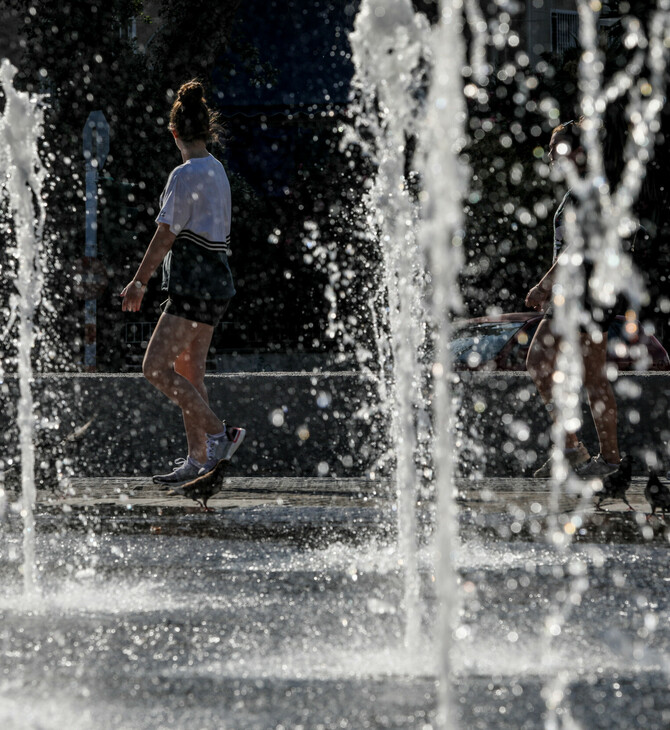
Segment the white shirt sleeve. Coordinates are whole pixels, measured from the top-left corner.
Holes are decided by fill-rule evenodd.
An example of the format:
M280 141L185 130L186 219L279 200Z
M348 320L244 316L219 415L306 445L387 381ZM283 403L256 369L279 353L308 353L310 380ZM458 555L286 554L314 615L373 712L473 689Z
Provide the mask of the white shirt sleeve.
M175 169L170 175L168 181L160 199L161 210L156 218L156 223L164 223L168 224L171 231L177 236L185 227L191 216L191 203L190 196L186 195L180 184L180 176Z

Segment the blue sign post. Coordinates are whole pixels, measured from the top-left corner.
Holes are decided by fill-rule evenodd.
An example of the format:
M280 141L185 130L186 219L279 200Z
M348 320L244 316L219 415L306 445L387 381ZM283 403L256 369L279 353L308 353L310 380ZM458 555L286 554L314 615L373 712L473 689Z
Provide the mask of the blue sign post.
M98 178L99 171L106 161L109 150L109 125L102 111L93 111L89 115L83 131L83 152L86 166L85 189L86 220L85 241L85 259L90 262L97 258ZM95 371L97 356L96 350L97 332L97 303L95 298L86 298L85 303L85 341L84 366L86 371Z

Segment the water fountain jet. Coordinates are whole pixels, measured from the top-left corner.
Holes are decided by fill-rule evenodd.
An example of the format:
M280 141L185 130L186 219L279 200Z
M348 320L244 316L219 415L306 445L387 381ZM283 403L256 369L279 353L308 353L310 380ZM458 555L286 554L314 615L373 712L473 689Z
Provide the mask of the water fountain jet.
M359 90L358 124L375 135L373 147L377 169L368 199L370 224L377 230L385 268L383 295L388 298L388 316L393 368L390 446L396 457L400 552L405 558L407 646L417 645L422 613L418 589L416 555L417 524L416 513L419 456L417 452L419 420L416 413L427 409L419 383L431 381L433 390L432 412L434 420L430 459L433 466L437 500L437 549L434 566L441 606L438 648L440 687L439 727L457 727L450 694L452 636L456 619L456 582L453 560L457 543L454 497L454 424L449 347L451 315L461 307L457 275L462 265L462 202L469 170L458 160L465 141L464 126L466 115L462 86L462 70L465 63L462 6L457 2L442 2L439 21L431 28L423 14L415 14L409 0L391 3L363 2L357 18L355 33L351 36L356 72L353 86ZM406 179L407 139L417 139L416 163L422 184L418 201L410 196ZM434 356L429 374L420 353L431 330ZM480 14L470 12L476 24Z
M19 431L21 464L22 516L24 521L24 555L23 572L24 590L27 595L35 594L37 587L35 572L35 526L34 509L36 497L35 476L35 459L33 445L35 421L32 387L32 357L35 334L34 320L41 293L43 279L40 267L39 248L43 234L46 210L42 195L42 188L46 175L39 153L39 142L42 131L42 115L39 98L16 90L13 84L16 69L5 58L0 64L0 85L5 97L5 107L0 119L0 161L5 171L2 188L12 222L16 246L17 271L15 281L18 295L13 295L9 328L16 317L18 324L17 355L20 393L17 419Z

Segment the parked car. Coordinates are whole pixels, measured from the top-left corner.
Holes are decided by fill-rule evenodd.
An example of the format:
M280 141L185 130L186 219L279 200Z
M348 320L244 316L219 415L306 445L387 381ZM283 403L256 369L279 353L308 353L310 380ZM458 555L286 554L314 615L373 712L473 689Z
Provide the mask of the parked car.
M450 345L455 370L517 371L526 369L525 361L528 349L542 316L536 312L525 312L483 317L456 322ZM613 363L622 371L639 369L659 371L670 371L670 359L667 352L656 337L645 334L638 321L628 322L620 315L608 330L608 361Z

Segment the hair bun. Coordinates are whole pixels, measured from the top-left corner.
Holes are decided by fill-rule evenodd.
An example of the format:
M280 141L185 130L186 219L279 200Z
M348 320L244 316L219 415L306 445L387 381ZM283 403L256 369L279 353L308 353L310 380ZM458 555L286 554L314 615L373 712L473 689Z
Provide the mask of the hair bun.
M179 86L177 97L171 108L169 127L176 132L180 139L185 142L200 140L209 141L218 139L218 115L208 108L203 85L198 79L194 78Z
M188 106L199 103L204 100L204 89L201 83L194 81L185 83L181 86L178 92L178 100L184 105Z

